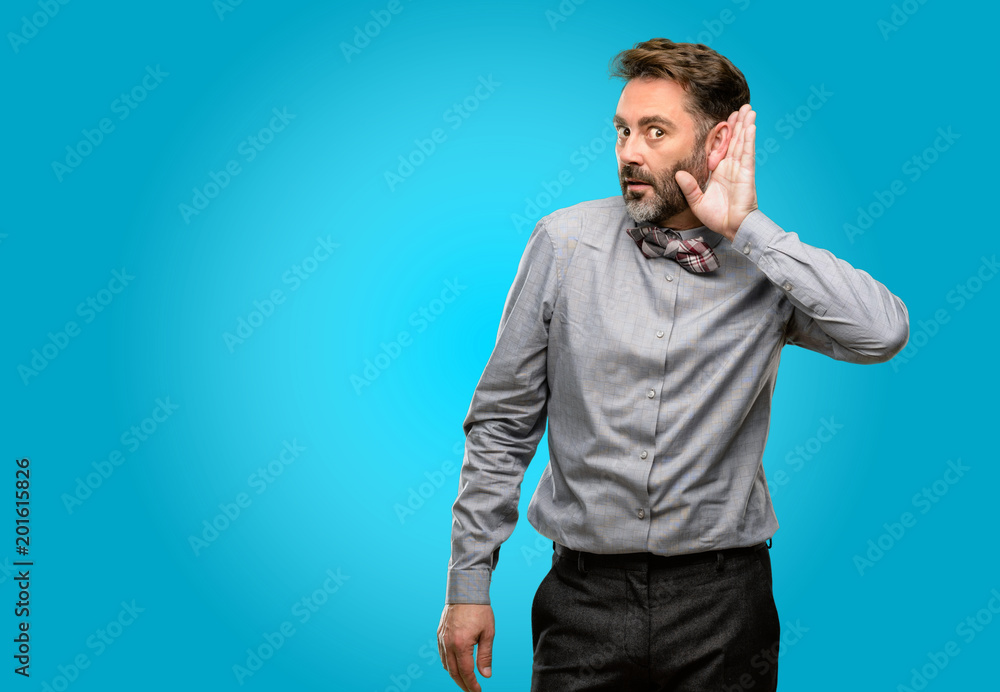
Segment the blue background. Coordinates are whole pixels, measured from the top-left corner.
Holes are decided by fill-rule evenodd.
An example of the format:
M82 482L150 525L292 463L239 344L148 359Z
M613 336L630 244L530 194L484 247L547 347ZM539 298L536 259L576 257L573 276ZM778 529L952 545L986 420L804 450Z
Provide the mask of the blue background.
M996 9L963 2L817 4L749 0L625 5L605 1L481 3L384 2L100 3L12 0L0 12L4 147L0 253L5 328L0 353L4 394L0 597L3 689L110 690L457 690L439 664L434 639L443 601L465 412L493 344L504 300L530 229L541 215L581 201L619 194L608 127L622 84L607 78L607 62L616 52L653 36L707 43L734 61L749 79L757 122L760 209L788 230L872 273L905 301L911 316L911 345L888 365L852 366L792 348L785 349L765 462L781 527L772 547L776 601L787 638L780 659L781 690L841 690L846 675L859 690L898 689L924 667L932 689L984 689L994 677L1000 630L987 606L1000 581L996 523L995 355L997 292L982 261L997 252L991 160ZM523 519L504 547L491 590L498 626L490 690L527 690L531 659L529 604L548 567L551 545ZM31 459L31 679L13 674L14 458ZM252 676L234 672L284 624L293 631ZM521 488L524 509L548 458L544 439ZM927 656L958 648L940 674ZM107 628L132 601L143 612ZM906 189L878 210L894 180ZM877 216L860 234L859 207ZM949 461L969 469L946 477ZM898 537L903 512L913 519ZM240 173L220 175L231 160Z

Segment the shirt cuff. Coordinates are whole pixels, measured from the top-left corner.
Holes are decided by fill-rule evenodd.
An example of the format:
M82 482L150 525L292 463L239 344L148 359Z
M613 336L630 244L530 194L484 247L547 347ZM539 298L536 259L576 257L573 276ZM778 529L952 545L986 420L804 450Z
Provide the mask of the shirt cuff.
M734 249L746 256L753 262L757 264L761 255L775 238L784 233L784 230L772 221L758 209L747 214L733 238L732 245Z
M445 603L450 604L490 604L489 592L491 579L491 571L487 569L472 569L470 570L449 570Z

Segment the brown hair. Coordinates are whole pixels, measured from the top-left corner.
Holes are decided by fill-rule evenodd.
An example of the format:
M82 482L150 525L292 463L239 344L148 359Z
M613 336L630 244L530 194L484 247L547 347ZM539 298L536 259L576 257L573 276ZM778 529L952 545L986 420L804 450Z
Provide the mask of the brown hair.
M696 140L701 141L711 128L750 101L750 93L744 74L726 58L704 44L676 43L663 37L637 43L633 48L622 51L612 59L610 66L611 77L618 77L627 80L648 77L671 79L679 83L690 97L685 107L697 124Z

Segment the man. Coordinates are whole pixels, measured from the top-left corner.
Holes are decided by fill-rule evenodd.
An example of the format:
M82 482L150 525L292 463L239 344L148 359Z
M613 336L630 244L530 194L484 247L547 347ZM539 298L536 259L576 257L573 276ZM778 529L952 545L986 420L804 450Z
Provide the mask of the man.
M521 479L548 422L550 459L528 508L528 521L554 544L553 567L539 585L532 606L534 656L532 690L677 690L775 690L779 625L772 593L768 541L778 527L761 464L781 347L790 343L853 363L883 363L905 346L909 327L905 305L871 276L784 231L758 209L754 181L754 115L745 78L727 59L705 46L653 38L617 55L612 73L626 80L613 120L619 135L616 150L622 196L578 204L541 218L530 237L504 308L496 345L481 377L464 424L466 449L454 515L446 604L438 632L441 661L461 690L478 692L473 653L481 675L490 677L494 624L488 589L501 544L514 530Z

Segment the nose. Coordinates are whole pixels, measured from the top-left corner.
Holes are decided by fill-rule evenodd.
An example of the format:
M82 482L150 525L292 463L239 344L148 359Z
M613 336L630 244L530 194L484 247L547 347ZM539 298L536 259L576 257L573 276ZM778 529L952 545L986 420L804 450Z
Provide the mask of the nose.
M637 166L642 166L644 162L641 144L634 135L623 140L620 136L616 144L616 148L619 160L619 166L626 164L631 164Z

